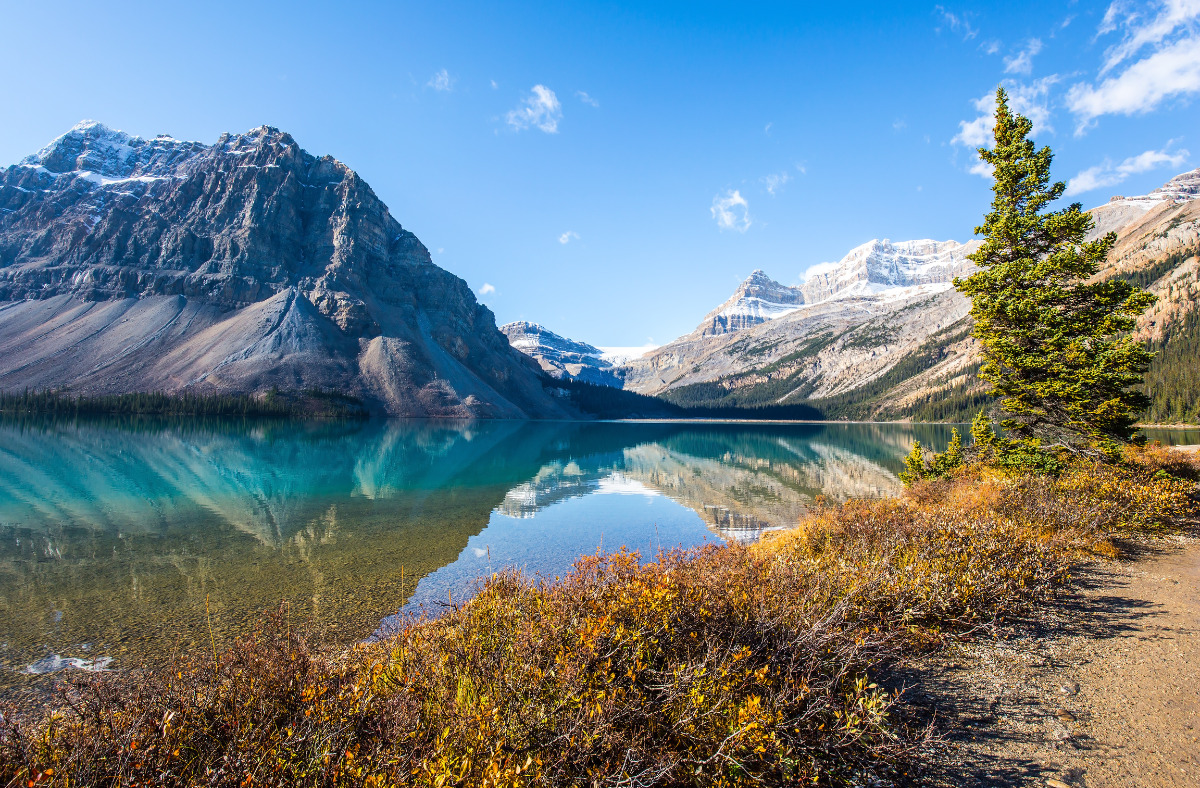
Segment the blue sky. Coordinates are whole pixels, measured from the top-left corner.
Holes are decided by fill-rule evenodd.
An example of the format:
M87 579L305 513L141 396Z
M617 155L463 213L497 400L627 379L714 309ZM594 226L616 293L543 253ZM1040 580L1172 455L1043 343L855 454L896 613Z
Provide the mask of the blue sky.
M990 95L998 83L1009 87L1017 107L1035 120L1035 139L1056 149L1055 178L1071 181L1074 198L1091 207L1118 193L1141 194L1200 162L1200 0L1123 2L895 3L348 3L59 4L51 15L39 4L1 1L0 164L12 164L86 117L143 137L161 133L211 143L224 131L240 132L265 123L291 132L310 153L333 155L358 171L444 267L463 277L503 321L530 319L566 335L601 345L662 344L690 330L755 267L791 285L813 264L837 259L867 239L969 238L990 200L989 181L976 172L973 146L986 137Z

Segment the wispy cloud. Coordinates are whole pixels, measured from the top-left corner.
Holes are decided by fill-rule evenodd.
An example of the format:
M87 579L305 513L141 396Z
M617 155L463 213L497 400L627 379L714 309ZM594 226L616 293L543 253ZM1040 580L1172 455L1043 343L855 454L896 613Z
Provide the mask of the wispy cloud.
M566 231L558 237L558 242L564 245L568 244L572 240L577 240L581 237L576 232L572 231Z
M995 55L999 53L1002 46L1000 41L996 39L992 39L981 44L980 47L985 54L990 55Z
M493 79L490 80L490 85L493 90L499 89L499 85L497 81Z
M747 231L752 223L748 208L748 203L738 190L727 190L725 194L714 196L711 208L711 215L715 219L720 230L732 230L743 233Z
M1028 76L1032 71L1032 60L1043 48L1042 40L1034 38L1029 41L1024 48L1017 53L1004 58L1005 73L1023 74Z
M939 17L940 24L935 28L935 32L940 32L944 29L948 29L951 33L961 34L964 40L969 40L978 36L978 30L971 26L968 12L955 13L938 4L935 8L935 14Z
M600 106L599 102L584 91L576 91L575 95L579 98L579 100L585 104L597 108Z
M906 120L899 118L894 120L892 124L893 131L898 132L904 130L907 126Z
M792 176L788 171L784 171L769 174L760 178L766 190L771 196L775 196L788 182L792 180Z
M1148 150L1138 155L1130 157L1115 165L1107 159L1100 164L1084 170L1069 180L1065 194L1071 196L1088 192L1098 188L1114 186L1124 181L1131 175L1147 172L1164 166L1179 167L1187 160L1190 154L1185 148L1175 151L1169 150L1177 140L1171 140L1161 150Z
M559 120L563 119L561 105L553 90L539 84L533 87L529 96L524 99L521 106L508 112L506 116L507 123L515 129L520 130L535 127L546 133L557 133Z
M1149 4L1145 2L1131 3L1119 0L1108 7L1097 33L1099 38L1120 32L1120 40L1106 49L1103 63L1098 73L1099 82L1077 82L1067 93L1066 104L1077 120L1076 134L1082 134L1102 116L1112 114L1134 115L1153 111L1168 99L1200 92L1200 0L1160 0Z
M445 67L436 72L427 83L427 87L433 88L435 90L446 92L452 91L454 86L455 78L451 76Z
M488 283L484 283L477 292L481 296L492 294L496 293L496 288L492 284Z

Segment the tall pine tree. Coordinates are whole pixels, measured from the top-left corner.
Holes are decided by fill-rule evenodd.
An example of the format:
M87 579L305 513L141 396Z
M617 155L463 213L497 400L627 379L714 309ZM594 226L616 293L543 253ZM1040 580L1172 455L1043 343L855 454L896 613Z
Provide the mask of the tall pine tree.
M992 209L975 233L985 236L982 247L970 257L981 269L965 279L955 279L956 288L971 298L974 335L984 347L980 377L991 383L1006 417L1002 424L1011 439L1022 441L1053 440L1076 446L1106 440L1126 441L1133 437L1136 415L1148 405L1145 395L1131 388L1140 382L1151 355L1129 336L1138 315L1154 302L1154 296L1121 280L1092 281L1116 239L1115 232L1090 242L1084 241L1094 222L1078 203L1056 211L1043 210L1065 192L1063 182L1050 183L1051 148L1036 149L1029 137L1031 121L1010 111L1005 90L997 89L993 149L979 148L979 156L994 169Z

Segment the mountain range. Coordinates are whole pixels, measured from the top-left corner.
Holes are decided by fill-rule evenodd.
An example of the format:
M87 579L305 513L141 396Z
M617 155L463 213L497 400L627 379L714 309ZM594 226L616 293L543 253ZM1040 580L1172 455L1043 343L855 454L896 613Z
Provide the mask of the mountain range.
M357 173L331 157L308 154L285 132L265 126L206 145L162 136L147 141L87 120L0 174L0 391L56 390L80 396L152 391L260 395L272 391L349 396L381 415L422 417L579 418L591 413L655 413L665 403L688 409L805 405L833 419L961 418L985 401L967 302L953 287L952 279L969 273L978 241L872 240L849 251L841 260L811 267L802 283L787 286L756 269L688 334L658 348L605 348L562 336L533 322L499 326L464 281L434 264L427 248L400 224ZM1100 277L1121 276L1153 291L1160 299L1138 324L1137 335L1160 351L1155 386L1171 402L1163 418L1197 409L1195 385L1167 368L1191 357L1200 331L1200 173L1199 169L1182 174L1145 196L1118 196L1093 210L1094 236L1115 231L1119 238Z
M952 280L974 269L967 257L980 242L872 240L850 251L841 260L812 267L802 284L788 287L759 270L753 271L726 301L708 313L691 333L605 371L625 388L687 407L759 407L807 403L830 417L865 419L928 418L965 418L985 402L984 387L973 375L979 364L979 349L970 335L969 302L953 288ZM1157 294L1158 302L1139 322L1138 336L1149 343L1178 341L1199 296L1197 253L1200 249L1200 177L1199 168L1182 174L1145 196L1117 196L1090 211L1096 224L1090 238L1116 231L1118 239L1099 277L1122 276ZM526 342L519 347L541 361L547 352L534 343ZM1190 390L1163 394L1196 404L1197 393ZM1171 353L1160 353L1157 368L1173 363Z

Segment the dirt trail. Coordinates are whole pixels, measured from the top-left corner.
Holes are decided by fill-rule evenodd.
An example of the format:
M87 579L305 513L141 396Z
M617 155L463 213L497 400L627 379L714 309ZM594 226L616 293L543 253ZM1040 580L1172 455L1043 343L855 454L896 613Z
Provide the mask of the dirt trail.
M932 715L946 739L934 754L934 768L916 779L919 785L1092 787L1141 786L1200 787L1200 540L1192 538L1141 550L1131 561L1093 567L1036 622L1026 622L1005 639L972 645L916 669L906 678L915 688L913 699Z

